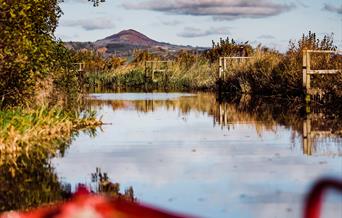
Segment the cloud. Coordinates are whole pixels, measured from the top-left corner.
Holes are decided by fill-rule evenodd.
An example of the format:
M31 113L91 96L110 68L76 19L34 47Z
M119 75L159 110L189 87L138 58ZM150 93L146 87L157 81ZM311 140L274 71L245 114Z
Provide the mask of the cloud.
M69 35L63 34L57 34L56 37L58 39L60 39L64 41L73 40L74 40L80 37L79 36L78 34Z
M76 27L78 26L88 31L94 30L109 29L114 28L115 26L112 22L111 20L104 18L96 18L94 19L88 20L84 19L74 20L66 20L62 22L61 21L61 26L72 27Z
M260 18L278 15L285 12L290 10L295 7L294 4L289 5L287 4L283 4L275 3L270 0L199 0L195 1L181 0L171 0L167 1L151 0L138 3L125 3L123 6L127 9L142 9L162 12L170 14L186 15L199 16L210 16L217 20L231 20L243 18Z
M337 13L340 14L342 14L342 3L341 6L337 6L329 4L324 4L323 10L324 10Z
M310 6L308 5L302 1L300 0L296 0L297 5L298 5L304 8L308 8Z
M275 39L275 37L271 35L267 34L263 34L265 35L261 35L257 38L260 39Z
M213 28L211 28L207 30L203 30L196 28L191 27L187 27L185 28L184 28L183 32L179 33L178 36L187 38L191 38L207 36L212 35L230 35L230 33L229 28L225 27Z
M181 24L182 22L177 20L174 20L170 21L162 21L162 24L169 26L177 26Z

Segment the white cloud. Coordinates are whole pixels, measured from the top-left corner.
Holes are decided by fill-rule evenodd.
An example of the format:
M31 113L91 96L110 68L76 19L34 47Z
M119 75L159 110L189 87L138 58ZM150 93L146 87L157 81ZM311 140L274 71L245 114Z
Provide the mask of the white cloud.
M78 26L88 31L94 30L107 29L111 29L115 27L114 23L109 19L105 18L96 18L89 20L85 19L73 20L66 20L62 22L61 23L62 26L71 27L76 27Z
M270 0L199 0L196 1L180 0L161 1L157 0L150 0L139 3L125 3L124 7L128 9L143 9L163 12L171 14L187 15L200 16L210 16L217 20L230 20L244 18L261 18L265 17L274 16L285 12L290 10L295 7L294 4L289 5L287 4L283 4L275 3Z
M178 36L187 38L191 38L207 36L212 35L230 35L229 27L228 29L227 27L211 28L206 30L202 30L197 28L189 27L185 27L187 28L184 28L183 32L179 33Z
M339 6L328 4L324 4L323 10L324 10L337 13L340 14L342 14L342 3L341 6Z

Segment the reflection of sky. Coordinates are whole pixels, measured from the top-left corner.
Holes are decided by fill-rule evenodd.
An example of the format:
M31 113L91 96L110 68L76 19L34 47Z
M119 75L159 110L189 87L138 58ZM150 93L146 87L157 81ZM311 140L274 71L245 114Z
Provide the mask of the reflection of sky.
M168 110L162 107L156 108L154 112L145 113L132 110L119 109L114 112L110 106L97 107L98 114L103 116L103 122L112 124L103 127L103 132L99 132L97 138L90 138L84 134L79 135L63 159L55 159L53 162L59 175L64 181L73 183L90 181L90 174L98 167L107 172L112 180L120 183L124 186L132 186L139 200L173 210L208 217L300 217L302 199L312 181L324 175L340 176L342 171L342 164L341 157L334 157L304 156L300 150L292 149L291 130L278 126L275 131L263 131L259 136L252 124L235 124L231 130L213 125L213 118L206 114L194 112L184 115L177 110ZM335 197L330 200L326 208L327 215L342 215L341 198L338 205ZM129 99L134 100L134 95L128 95ZM159 100L165 97L156 95Z

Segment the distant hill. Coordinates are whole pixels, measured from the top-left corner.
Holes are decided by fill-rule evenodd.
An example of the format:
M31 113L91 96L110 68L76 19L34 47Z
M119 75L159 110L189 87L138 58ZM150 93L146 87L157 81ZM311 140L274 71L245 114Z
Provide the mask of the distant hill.
M143 50L147 50L152 53L163 54L168 54L177 52L181 50L193 50L202 51L207 48L176 45L171 44L154 40L139 32L131 29L127 30L124 30L116 34L114 34L103 39L98 40L94 42L65 42L66 47L71 49L80 50L84 49L101 51L107 55L128 56L132 54L134 50L138 49Z

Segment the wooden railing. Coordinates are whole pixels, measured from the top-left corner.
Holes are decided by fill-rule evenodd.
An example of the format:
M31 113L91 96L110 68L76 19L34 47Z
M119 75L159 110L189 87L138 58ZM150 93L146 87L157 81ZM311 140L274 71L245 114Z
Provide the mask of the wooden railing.
M85 62L81 62L79 63L73 63L73 65L77 66L77 71L80 72L84 72L85 68Z
M332 74L341 73L342 71L341 69L337 69L327 70L319 69L315 70L311 69L311 54L313 53L332 54L342 54L342 51L319 50L303 50L303 88L307 95L306 101L310 101L310 96L315 94L317 89L313 89L311 86L311 75L320 74Z
M155 75L155 73L160 73L164 74L162 76L165 81L166 78L169 71L170 73L173 63L173 61L146 61L145 64L145 76L146 78L150 78L153 80L151 81L157 82L158 80Z
M226 72L228 69L228 61L240 61L252 59L252 57L220 57L219 60L219 75L218 73L219 78L224 80L226 77Z

